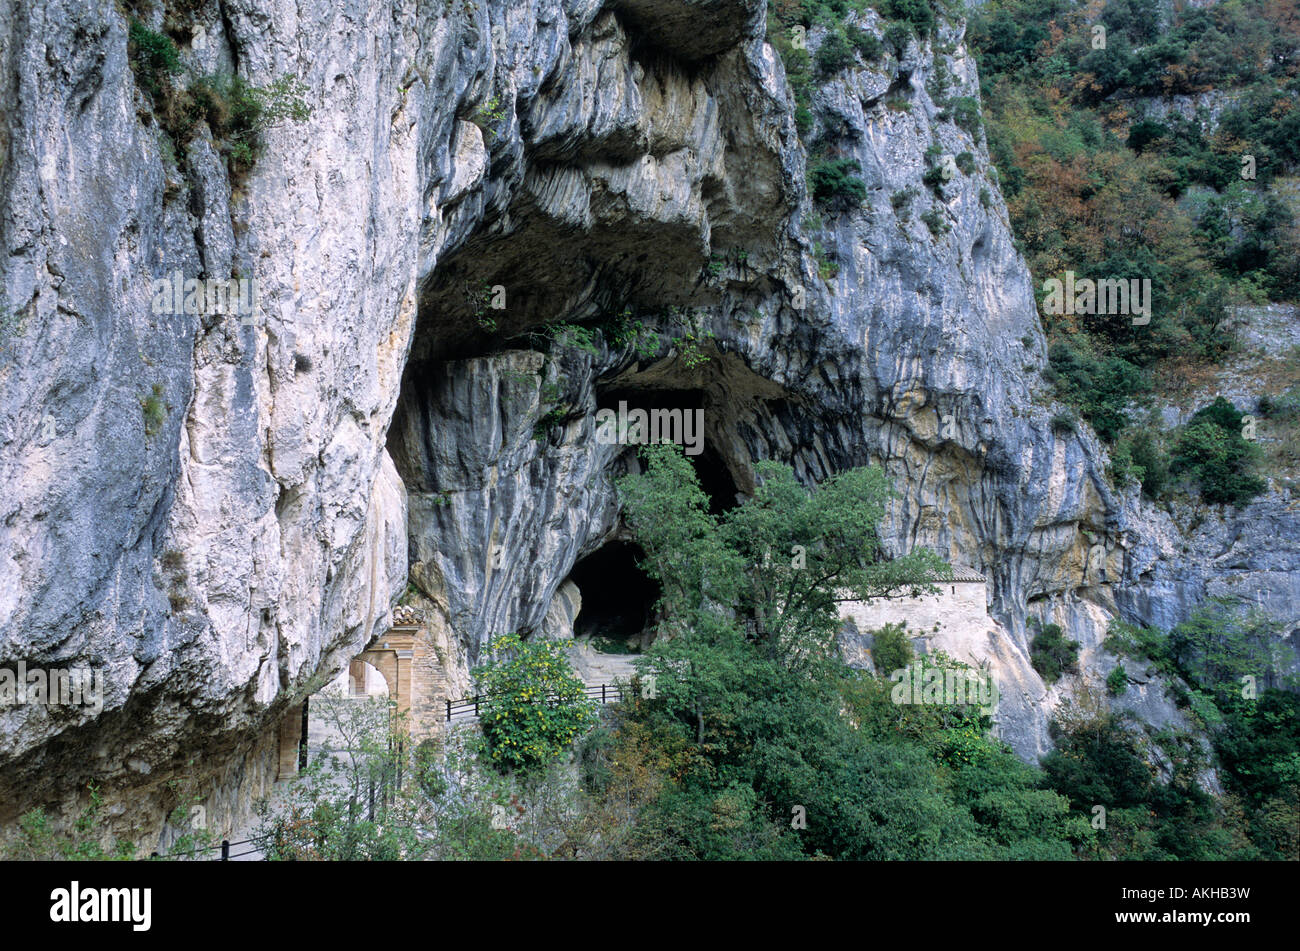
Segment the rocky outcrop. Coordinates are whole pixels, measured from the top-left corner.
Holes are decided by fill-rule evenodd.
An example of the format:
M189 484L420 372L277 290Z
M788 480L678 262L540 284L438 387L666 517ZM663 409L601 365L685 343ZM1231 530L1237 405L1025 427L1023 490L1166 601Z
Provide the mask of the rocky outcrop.
M978 126L959 127L926 88L941 63L957 96L979 94L959 25L945 25L935 41L838 74L816 92L817 135L860 164L869 195L862 205L816 220L790 92L756 0L526 0L379 3L361 7L268 0L190 2L165 17L193 70L233 70L261 85L289 72L307 84L310 120L273 128L251 174L232 183L217 143L203 130L178 162L127 62L127 19L114 3L49 2L0 12L4 114L0 129L4 302L23 328L0 364L0 664L95 665L109 682L104 711L24 706L0 711L0 823L35 803L74 805L87 780L99 780L124 829L152 835L170 803L165 783L180 776L232 816L272 777L264 739L288 707L336 673L381 629L410 576L454 692L493 633L554 633L568 611L551 609L576 561L621 535L613 479L636 464L628 450L595 439L594 413L612 393L703 408L715 480L743 493L758 459L783 458L807 481L866 462L884 466L901 488L886 533L895 553L924 544L987 575L998 638L966 646L1005 666L1026 714L1006 738L1026 757L1044 751L1051 698L1027 666L1026 613L1059 621L1094 653L1110 615L1161 595L1143 568L1167 542L1142 538L1137 503L1112 492L1093 436L1054 432L1038 375L1046 354L1026 268L1015 250ZM179 270L189 277L255 277L260 308L250 321L151 311L151 280ZM674 341L646 353L554 329L626 313ZM929 189L922 182L933 143L941 156L970 153L971 169ZM136 3L141 18L162 28L161 4Z

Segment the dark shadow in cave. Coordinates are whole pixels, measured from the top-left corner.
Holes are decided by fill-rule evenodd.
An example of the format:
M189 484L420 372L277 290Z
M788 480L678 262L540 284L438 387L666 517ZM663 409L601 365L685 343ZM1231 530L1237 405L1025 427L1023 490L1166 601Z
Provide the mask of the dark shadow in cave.
M706 422L711 411L706 402L704 391L698 389L623 388L600 391L597 400L598 408L619 411L621 403L626 403L628 412L634 410L679 409L686 413L703 409ZM688 450L687 459L692 463L702 488L710 499L709 512L718 515L735 507L737 503L738 486L722 456L708 444L707 437L701 432L698 437L703 441L699 452L693 455Z
M649 644L648 629L653 618L653 609L660 596L660 589L637 564L644 554L640 547L632 543L615 541L608 544L577 562L569 577L581 591L582 603L574 624L574 636L608 639L619 644L636 642L641 645Z
M699 455L689 458L694 467L702 488L709 498L709 513L717 516L737 506L738 489L727 467L719 454L706 447Z

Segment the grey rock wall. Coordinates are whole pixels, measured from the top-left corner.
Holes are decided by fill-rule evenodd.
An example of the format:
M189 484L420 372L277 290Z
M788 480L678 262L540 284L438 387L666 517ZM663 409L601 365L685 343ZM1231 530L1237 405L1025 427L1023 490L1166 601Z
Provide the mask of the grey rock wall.
M861 164L869 195L862 207L816 219L782 63L764 39L759 0L500 0L392 0L367 4L237 0L188 3L167 22L205 27L204 49L180 42L195 69L231 69L261 85L289 72L307 84L310 120L274 126L251 176L234 182L206 131L178 164L126 59L127 20L117 3L45 0L0 10L0 228L4 305L22 324L0 368L0 664L95 665L109 680L103 712L26 706L0 710L0 824L35 803L73 807L88 778L102 782L123 829L154 835L178 776L234 817L270 777L264 739L287 707L338 672L386 621L410 574L455 687L494 633L555 631L554 597L578 559L621 534L612 480L636 462L594 438L594 412L609 390L695 393L707 413L706 445L742 492L758 459L784 458L808 481L860 463L883 464L901 488L887 528L894 552L925 544L988 575L994 629L970 650L989 654L1019 716L1002 733L1027 758L1045 751L1051 697L1027 664L1026 612L1062 622L1104 675L1099 643L1112 613L1171 619L1229 562L1295 591L1294 560L1242 540L1235 554L1176 553L1183 529L1110 490L1094 436L1053 433L1039 375L1046 353L1026 269L1014 247L982 137L955 125L925 89L939 59L954 77L953 95L978 95L974 65L954 25L929 44L824 82L815 105L836 124L835 147ZM629 307L670 336L709 332L703 365L666 346L654 357L539 345L545 324L601 318ZM255 277L260 307L253 321L151 312L151 280L179 269L188 276ZM972 153L976 168L930 191L921 182L932 142L946 154ZM156 383L164 417L154 432L142 407ZM820 278L815 243L839 268ZM930 211L949 229L935 236L921 217ZM1149 717L1176 716L1158 696ZM913 188L909 213L890 198ZM502 288L503 310L484 302Z

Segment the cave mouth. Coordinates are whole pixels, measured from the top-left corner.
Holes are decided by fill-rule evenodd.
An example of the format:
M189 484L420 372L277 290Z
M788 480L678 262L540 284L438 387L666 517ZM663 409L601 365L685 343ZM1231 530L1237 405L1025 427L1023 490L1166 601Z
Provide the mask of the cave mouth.
M709 445L707 420L714 411L702 389L648 388L610 388L599 391L597 395L597 410L608 409L618 413L623 405L628 412L639 409L649 412L660 410L680 411L684 414L699 411L705 424L698 433L699 443L693 449L687 446L686 457L691 462L702 489L708 497L710 513L717 516L737 506L739 489L736 481L721 454Z
M578 561L569 577L581 592L581 607L574 621L574 639L587 639L597 650L613 653L624 653L648 646L652 638L649 629L653 619L654 607L660 596L659 586L638 566L644 555L642 549L633 543L616 541L603 546L595 552Z

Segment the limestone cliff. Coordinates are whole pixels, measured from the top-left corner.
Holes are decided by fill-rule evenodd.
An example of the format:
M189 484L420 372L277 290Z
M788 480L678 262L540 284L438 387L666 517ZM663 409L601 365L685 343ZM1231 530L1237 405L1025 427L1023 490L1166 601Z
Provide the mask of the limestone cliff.
M288 707L337 672L383 625L410 577L457 685L489 636L511 630L545 634L556 624L552 602L578 561L622 533L611 480L634 463L629 452L594 439L594 411L618 394L691 400L705 410L707 451L717 484L744 493L758 459L786 459L806 481L864 462L884 465L902 492L888 522L894 552L925 544L989 577L991 633L949 651L992 659L1001 684L1004 736L1026 757L1046 750L1050 695L1028 663L1025 616L1052 617L1082 642L1090 665L1111 613L1168 621L1158 604L1178 583L1188 606L1216 569L1216 552L1196 551L1174 572L1178 529L1112 492L1094 436L1054 432L1040 374L1046 352L1027 271L1014 246L981 133L957 125L926 90L941 63L959 95L979 95L960 23L943 26L936 40L835 75L816 91L817 133L860 164L868 199L843 213L815 215L789 87L757 0L381 0L365 3L216 0L129 4L146 25L172 33L194 72L235 72L259 86L289 73L307 85L310 119L272 127L251 174L235 177L204 127L179 160L127 58L128 12L110 0L37 0L0 10L2 304L19 319L0 366L0 665L97 666L108 676L103 712L31 705L0 709L0 823L37 802L65 805L94 777L127 828L154 829L175 799L165 784L178 776L211 802L214 819L236 812L274 776L264 739ZM260 302L252 320L152 311L152 281L178 270L188 277L255 278ZM704 341L702 363L685 342L651 355L557 343L543 327L600 320L625 310L679 341ZM932 143L944 154L972 153L975 166L930 189L922 184ZM1143 711L1154 720L1177 715L1152 689ZM1295 590L1294 561L1266 569Z

